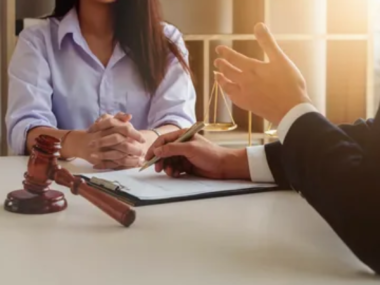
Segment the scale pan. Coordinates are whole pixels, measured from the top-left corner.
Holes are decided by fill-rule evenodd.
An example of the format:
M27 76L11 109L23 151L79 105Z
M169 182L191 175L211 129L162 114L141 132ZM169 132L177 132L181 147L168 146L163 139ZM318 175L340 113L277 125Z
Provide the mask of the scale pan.
M205 128L204 129L205 131L214 132L218 132L231 131L236 129L237 128L237 124L231 123L207 123Z

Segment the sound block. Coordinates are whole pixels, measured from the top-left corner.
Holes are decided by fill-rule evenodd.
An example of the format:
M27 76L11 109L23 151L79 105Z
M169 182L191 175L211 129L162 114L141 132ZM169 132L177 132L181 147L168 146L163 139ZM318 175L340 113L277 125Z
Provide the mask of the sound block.
M5 202L4 205L5 210L15 213L24 214L44 214L58 212L63 210L67 208L67 202L65 198L63 193L53 190L49 190L40 194L34 194L25 190L17 190L9 193Z

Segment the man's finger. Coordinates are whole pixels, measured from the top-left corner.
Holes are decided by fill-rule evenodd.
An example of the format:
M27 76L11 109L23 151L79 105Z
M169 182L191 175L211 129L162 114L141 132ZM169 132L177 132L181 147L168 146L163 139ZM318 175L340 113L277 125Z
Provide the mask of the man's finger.
M179 178L182 173L184 173L184 171L180 171L179 169L175 168L172 166L167 166L164 171L165 171L166 174L171 177L175 178Z
M216 52L218 55L226 60L234 66L241 70L250 70L254 69L256 63L260 63L260 62L254 59L252 59L226 46L219 46L216 48Z
M230 81L238 83L241 79L242 71L240 70L236 67L226 60L221 58L219 58L215 60L214 65L218 68L220 72L224 74L226 78L228 78Z
M183 157L181 157L181 164L184 170L187 174L192 174L194 168L193 164L190 163L190 161Z
M173 177L178 178L182 175L186 173L186 174L190 174L192 173L193 165L184 157L173 157L173 159L176 159L175 163L174 161L172 166L173 168Z
M164 172L165 172L167 176L173 177L173 173L174 171L172 166L170 165L166 165L164 168Z
M155 165L155 171L158 173L162 172L163 168L164 170L164 165L163 160L159 160Z
M193 149L192 146L191 142L185 142L181 143L169 143L155 149L154 152L155 155L161 158L167 158L177 156L182 156L187 157L192 154L191 153Z
M179 163L178 161L179 157L172 157L164 160L164 171L168 176L176 178L179 177L180 173L182 173L182 167Z
M220 73L216 73L215 76L216 81L217 81L223 90L223 91L229 95L230 95L234 96L239 94L241 90L239 86L235 83L234 83L227 79L224 75Z
M186 129L182 129L184 130L180 130L168 133L163 135L156 139L156 141L152 144L147 153L145 158L147 159L145 160L149 160L153 158L155 154L154 155L154 150L157 148L162 146L168 143L173 142L186 132Z
M262 23L260 23L255 26L254 32L258 42L260 46L267 55L269 59L270 60L274 60L280 58L278 57L283 57L283 53L281 49L278 45L273 36L269 31L267 27Z

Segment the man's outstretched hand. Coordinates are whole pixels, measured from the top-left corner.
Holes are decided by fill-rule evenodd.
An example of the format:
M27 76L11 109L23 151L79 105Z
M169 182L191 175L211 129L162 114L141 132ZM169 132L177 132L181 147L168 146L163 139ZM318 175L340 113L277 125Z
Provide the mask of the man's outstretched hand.
M267 55L269 62L265 62L254 59L241 54L226 46L221 46L217 47L216 51L220 57L215 61L215 65L221 72L216 74L216 79L224 90L229 96L233 103L243 109L251 111L255 114L266 119L274 124L278 124L281 120L292 108L301 103L311 103L307 93L305 81L301 73L295 65L280 48L272 35L264 24L261 23L255 26L255 35L260 46Z

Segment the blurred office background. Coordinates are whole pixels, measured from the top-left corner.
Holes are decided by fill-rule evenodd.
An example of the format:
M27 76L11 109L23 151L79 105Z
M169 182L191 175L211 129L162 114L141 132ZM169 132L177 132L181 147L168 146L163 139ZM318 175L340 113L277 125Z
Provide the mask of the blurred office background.
M179 27L183 33L191 55L191 67L195 74L198 98L197 103L197 115L199 120L203 119L213 83L212 73L213 69L212 61L215 57L214 48L219 43L227 44L252 57L264 59L264 55L255 41L252 32L255 23L262 20L267 23L285 51L300 68L307 80L310 95L320 111L336 124L351 122L358 118L373 117L379 103L380 81L380 22L379 18L380 12L378 0L161 0L165 19ZM15 35L15 20L40 17L51 12L54 6L54 0L1 0L0 9L0 39L1 125L2 155L6 154L7 150L3 118L6 110L6 98L7 94L6 73L7 64L17 39ZM236 131L225 133L205 133L209 138L223 145L243 145L247 143L248 113L228 104L239 127ZM261 119L254 117L252 128L255 143L264 143L268 141L268 137L264 135L268 123ZM228 113L221 99L218 114L218 121L229 120Z

